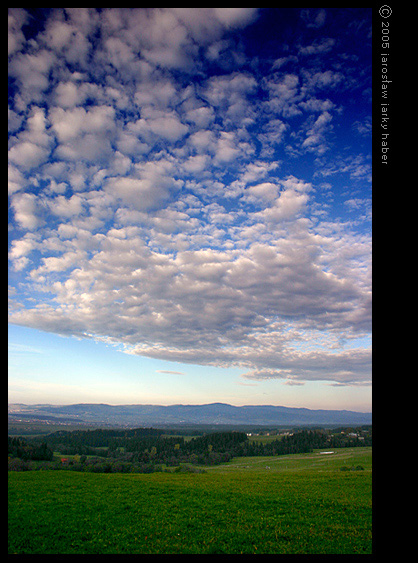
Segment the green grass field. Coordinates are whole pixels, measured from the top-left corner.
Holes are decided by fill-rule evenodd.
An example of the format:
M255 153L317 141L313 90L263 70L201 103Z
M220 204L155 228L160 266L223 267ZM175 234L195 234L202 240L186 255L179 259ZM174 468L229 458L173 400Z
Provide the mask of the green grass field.
M205 473L102 474L53 471L9 472L9 553L76 554L121 554L125 553L162 554L244 553L287 554L358 554L371 553L372 536L371 513L372 487L371 482L372 448L335 449L329 456L316 453L260 458L237 458L224 465L207 468ZM348 467L362 465L364 471L340 471L344 465Z

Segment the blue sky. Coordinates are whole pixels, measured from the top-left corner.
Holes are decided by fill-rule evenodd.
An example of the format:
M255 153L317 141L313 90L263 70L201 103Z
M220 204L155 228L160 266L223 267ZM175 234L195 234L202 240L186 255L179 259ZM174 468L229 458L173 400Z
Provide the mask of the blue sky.
M113 404L142 403L170 404L220 402L371 410L371 8L363 8L27 9L9 8L9 402L44 403L105 402Z

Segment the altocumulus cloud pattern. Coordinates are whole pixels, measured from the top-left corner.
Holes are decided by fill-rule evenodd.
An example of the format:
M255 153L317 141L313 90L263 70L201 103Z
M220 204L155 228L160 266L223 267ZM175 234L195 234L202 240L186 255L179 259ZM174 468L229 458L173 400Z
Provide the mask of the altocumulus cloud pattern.
M9 8L9 196L10 322L55 333L102 340L122 346L127 353L194 364L240 367L246 379L283 378L292 383L324 379L337 384L360 385L370 383L371 272L370 198L371 184L371 90L370 45L371 9L144 8L122 9L69 8L35 9Z

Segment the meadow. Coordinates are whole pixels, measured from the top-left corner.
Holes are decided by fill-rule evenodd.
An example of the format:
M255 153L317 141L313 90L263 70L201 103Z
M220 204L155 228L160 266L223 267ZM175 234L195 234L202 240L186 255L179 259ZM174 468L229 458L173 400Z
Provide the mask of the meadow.
M102 474L67 471L43 471L9 472L9 553L54 554L205 554L366 554L372 552L372 448L336 448L333 454L310 453L268 457L235 458L226 464L204 468L205 473Z

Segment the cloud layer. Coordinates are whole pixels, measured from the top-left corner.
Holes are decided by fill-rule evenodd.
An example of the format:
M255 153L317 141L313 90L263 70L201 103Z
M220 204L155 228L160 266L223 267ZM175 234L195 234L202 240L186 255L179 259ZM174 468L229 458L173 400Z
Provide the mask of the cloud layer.
M11 294L10 322L53 332L121 343L129 353L188 363L241 367L247 379L285 378L290 382L320 379L345 384L362 384L370 380L370 349L349 344L369 334L371 318L371 236L359 226L369 219L367 213L356 221L331 215L330 182L342 173L358 188L369 184L370 166L364 153L327 158L342 111L341 97L346 88L364 90L366 85L354 76L353 68L328 63L335 41L329 37L299 46L291 56L272 59L264 63L247 57L238 32L257 22L260 14L255 8L216 8L192 9L158 8L144 9L50 9L36 35L30 37L31 15L22 9L9 9L9 71L13 86L9 101L9 162ZM299 21L309 30L322 28L326 20L326 10L302 9ZM367 197L347 197L346 210L369 209ZM314 163L314 174L303 171L308 158ZM360 130L358 115L351 130Z

